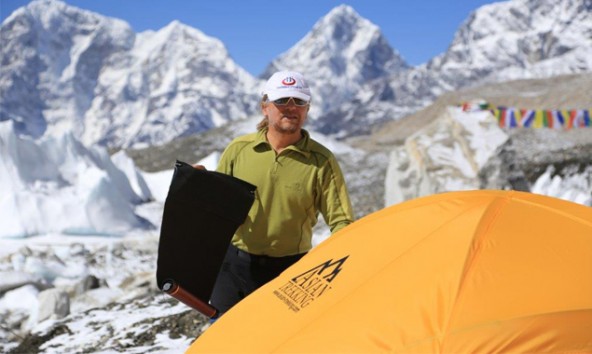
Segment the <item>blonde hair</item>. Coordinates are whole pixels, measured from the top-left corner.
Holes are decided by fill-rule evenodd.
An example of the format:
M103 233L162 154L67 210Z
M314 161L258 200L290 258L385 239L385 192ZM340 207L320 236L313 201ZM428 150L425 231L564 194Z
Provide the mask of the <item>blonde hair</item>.
M257 124L257 130L259 131L263 130L267 128L269 123L269 120L267 116L264 116L262 120ZM262 98L260 102L260 106L262 110L266 103L268 103L268 97L266 93Z

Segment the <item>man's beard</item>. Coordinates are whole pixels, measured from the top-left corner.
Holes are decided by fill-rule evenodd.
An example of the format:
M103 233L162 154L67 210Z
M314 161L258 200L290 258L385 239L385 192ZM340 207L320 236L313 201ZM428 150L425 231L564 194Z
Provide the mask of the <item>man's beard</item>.
M300 129L300 125L298 124L288 124L282 125L280 119L280 122L273 122L272 125L275 131L276 131L282 134L293 134L299 131Z

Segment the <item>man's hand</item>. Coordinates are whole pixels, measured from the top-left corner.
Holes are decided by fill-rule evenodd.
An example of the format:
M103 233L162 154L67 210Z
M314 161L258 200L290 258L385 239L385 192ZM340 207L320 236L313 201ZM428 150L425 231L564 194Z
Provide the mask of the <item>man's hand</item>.
M197 164L192 165L193 168L201 170L208 170L205 167L205 166Z

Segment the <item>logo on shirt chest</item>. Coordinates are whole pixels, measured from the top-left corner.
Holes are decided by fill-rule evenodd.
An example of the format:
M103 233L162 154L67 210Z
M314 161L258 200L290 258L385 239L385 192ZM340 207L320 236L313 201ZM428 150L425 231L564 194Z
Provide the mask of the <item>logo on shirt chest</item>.
M299 182L294 182L296 183L291 183L284 185L284 187L287 191L301 193L304 189L301 183Z

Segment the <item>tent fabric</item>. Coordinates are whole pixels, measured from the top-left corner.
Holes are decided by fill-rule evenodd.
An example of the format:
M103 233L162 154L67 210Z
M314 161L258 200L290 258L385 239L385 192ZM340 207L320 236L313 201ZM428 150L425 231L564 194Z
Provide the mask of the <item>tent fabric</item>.
M550 197L523 192L482 190L444 193L416 199L392 206L362 218L334 235L316 247L298 262L235 306L200 336L186 352L193 353L239 352L244 353L359 353L382 352L407 353L466 353L527 352L581 353L592 352L592 208Z
M158 287L162 289L166 282L171 280L185 291L205 303L209 300L217 275L234 232L243 223L254 200L255 186L234 177L213 171L198 170L183 162L177 161L164 208L158 251L156 279Z

